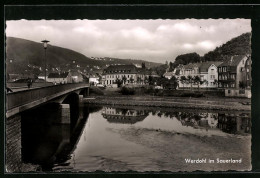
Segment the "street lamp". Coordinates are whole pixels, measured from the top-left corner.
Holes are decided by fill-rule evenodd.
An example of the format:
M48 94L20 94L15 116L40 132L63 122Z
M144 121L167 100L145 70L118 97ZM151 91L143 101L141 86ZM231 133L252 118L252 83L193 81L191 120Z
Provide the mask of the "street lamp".
M45 87L46 85L46 56L47 44L49 41L48 40L45 40L41 41L43 44L45 52Z

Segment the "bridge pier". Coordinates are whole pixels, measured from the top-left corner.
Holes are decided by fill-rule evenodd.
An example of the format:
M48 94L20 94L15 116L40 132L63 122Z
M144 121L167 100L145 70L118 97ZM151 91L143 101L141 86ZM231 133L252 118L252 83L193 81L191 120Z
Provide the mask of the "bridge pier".
M68 104L60 104L59 107L58 118L57 116L54 122L56 124L70 124L70 105Z
M79 95L79 99L80 101L85 97L83 95Z
M89 96L89 88L85 89L84 88L83 94L84 99L85 97Z

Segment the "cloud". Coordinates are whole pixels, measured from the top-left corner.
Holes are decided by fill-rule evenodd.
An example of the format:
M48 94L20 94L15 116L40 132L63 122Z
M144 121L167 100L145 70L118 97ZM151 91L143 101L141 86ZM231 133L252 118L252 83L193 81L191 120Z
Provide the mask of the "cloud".
M156 20L48 20L31 21L25 20L11 21L7 21L6 35L9 36L17 37L39 42L44 39L48 39L50 44L67 48L77 51L87 56L106 56L122 58L142 59L157 62L173 61L178 55L191 52L196 52L201 55L203 55L214 48L243 33L251 31L250 20L244 19L210 19L198 20L194 19L178 20L161 20Z

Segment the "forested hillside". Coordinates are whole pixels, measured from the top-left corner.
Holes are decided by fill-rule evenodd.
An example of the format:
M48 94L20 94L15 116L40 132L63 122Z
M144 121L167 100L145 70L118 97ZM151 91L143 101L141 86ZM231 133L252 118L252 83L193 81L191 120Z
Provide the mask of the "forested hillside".
M185 64L198 62L203 61L222 61L224 60L226 56L239 55L244 55L251 54L251 33L245 33L233 39L220 46L215 48L214 50L207 53L203 56L200 56L196 53L192 53L184 54L177 56L174 62L170 62L170 70L172 70L180 64Z

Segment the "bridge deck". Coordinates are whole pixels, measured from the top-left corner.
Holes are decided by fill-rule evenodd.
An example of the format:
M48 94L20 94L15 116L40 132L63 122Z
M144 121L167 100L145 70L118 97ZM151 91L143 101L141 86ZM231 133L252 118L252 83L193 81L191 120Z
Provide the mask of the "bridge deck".
M32 107L50 100L57 97L68 93L77 90L90 87L89 86L89 84L85 83L76 83L74 84L70 84L56 85L39 88L32 89L28 90L19 91L11 93L7 93L6 96L6 109L7 113L6 116L9 117L14 113L18 113L26 108L31 103Z

